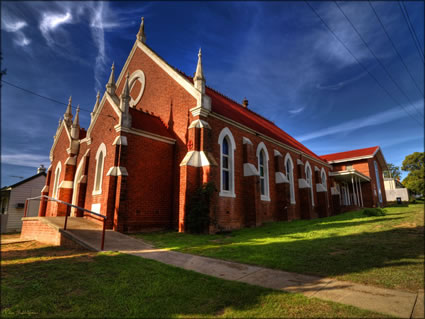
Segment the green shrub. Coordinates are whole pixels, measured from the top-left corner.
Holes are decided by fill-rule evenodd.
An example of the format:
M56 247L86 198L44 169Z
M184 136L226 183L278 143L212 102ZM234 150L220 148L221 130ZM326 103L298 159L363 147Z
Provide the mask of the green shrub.
M386 215L386 211L384 209L380 208L365 208L363 211L363 215L368 216L384 216Z
M214 184L210 182L203 185L197 189L190 199L186 207L186 218L185 223L186 227L186 231L193 233L203 233L207 232L210 222L210 210L211 196L216 189Z

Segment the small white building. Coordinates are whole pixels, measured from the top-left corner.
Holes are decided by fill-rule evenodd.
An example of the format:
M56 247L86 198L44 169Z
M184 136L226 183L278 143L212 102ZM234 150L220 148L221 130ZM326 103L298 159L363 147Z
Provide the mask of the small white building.
M398 197L399 198L404 202L408 202L409 200L409 196L408 189L403 186L399 181L394 179L395 178L384 178L384 184L386 196L388 202L396 202Z
M22 224L21 220L24 215L25 201L27 198L40 196L41 191L45 184L46 170L42 164L37 170L37 174L12 185L1 188L1 198L0 202L1 220L1 233L18 232L21 230ZM38 216L39 201L29 201L27 212L27 216Z

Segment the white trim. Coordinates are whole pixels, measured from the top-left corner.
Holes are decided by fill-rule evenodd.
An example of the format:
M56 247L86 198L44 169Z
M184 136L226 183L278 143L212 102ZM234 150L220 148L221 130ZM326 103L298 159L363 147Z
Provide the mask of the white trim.
M348 158L336 160L330 161L327 162L331 164L336 163L351 161L355 161L357 160L373 158L375 156L373 155L366 155L368 156L363 156Z
M146 131L138 129L124 127L118 124L119 125L114 126L115 130L118 132L123 132L130 133L136 135L141 136L166 143L169 144L175 144L176 140L172 138L166 137L159 135Z
M234 126L251 134L255 136L259 136L264 139L272 143L285 149L293 152L297 154L301 154L305 157L329 168L332 168L332 165L325 161L320 160L295 148L269 137L246 126L226 117L214 112L210 112L209 116L214 117L224 122Z
M313 188L314 190L313 179L313 171L309 162L307 160L305 166L305 170L306 180L309 185L310 185L311 193L312 206L314 207L315 206L314 199L314 193ZM307 172L308 168L310 171L310 179L307 179Z
M180 162L180 166L190 166L197 167L212 166L216 164L211 158L212 157L208 158L207 154L203 151L189 151L185 156L181 163Z
M295 196L294 175L293 173L294 167L294 165L290 153L287 153L285 157L284 162L286 176L288 179L290 186L290 200L291 204L295 204L296 203ZM291 167L290 171L289 169L288 171L287 164L288 160L289 160ZM289 175L288 177L288 173L290 173Z
M287 177L281 172L275 172L275 182L276 184L285 183L289 183L289 181Z
M96 213L100 214L101 207L101 203L94 203L96 204L92 204L91 207L91 211Z
M307 188L311 188L307 181L304 179L298 179L298 185L300 189Z
M316 166L314 166L314 170L316 173L316 171L320 172L320 169Z
M70 156L70 158L69 156L65 162L65 165L69 165L74 166L76 165L76 162L77 156Z
M327 192L327 189L321 184L316 184L316 192Z
M253 164L249 163L245 163L244 162L243 167L244 176L259 176L259 173L257 169Z
M340 193L336 187L331 187L331 195L340 195Z
M71 136L65 123L63 119L61 123L61 124L54 137L54 141L50 151L49 157L50 161L53 161L53 153L58 141L63 129L65 129L66 132L70 143L72 141Z
M325 187L323 188L327 189L327 176L326 172L322 166L320 173L321 179L321 184ZM323 181L323 175L325 179Z
M73 187L73 181L63 181L59 184L59 188L68 189L72 189Z
M235 174L234 169L236 144L233 136L231 132L228 127L224 127L221 131L218 138L218 142L220 149L220 160L219 158L220 166L220 189L219 196L232 197L236 197L235 190ZM222 164L223 160L222 147L222 142L224 138L228 138L229 144L229 169L230 170L229 175L229 190L223 190L223 169Z
M49 186L45 185L42 190L41 193L48 193L49 190Z
M124 167L122 167L112 166L108 171L106 175L107 176L128 176L128 172L126 168Z
M299 159L297 159L297 165L304 165L304 163Z
M120 120L122 113L119 107L108 93L105 91L100 102L98 107L93 117L87 130L86 137L88 144L92 143L91 142L91 133L98 118L104 106L106 99L109 103L112 108L117 115L117 122L120 123Z
M192 121L193 122L189 125L188 129L193 128L202 128L211 129L209 123L201 119L199 119Z
M252 141L248 138L247 137L243 137L242 140L243 144L246 144L253 145Z
M330 171L329 176L335 176L333 177L340 176L350 175L352 174L357 176L364 180L369 181L371 180L371 178L355 170L344 170L346 171L341 171L331 172Z
M171 67L163 60L156 54L145 44L139 41L136 41L137 47L143 52L169 75L173 79L178 83L189 93L196 99L202 96L201 92L198 91L190 81L175 70ZM119 79L121 81L121 73Z
M126 146L128 145L127 138L128 137L120 135L118 136L117 136L112 144L113 145L121 145Z
M130 107L133 107L138 104L143 95L146 81L145 80L145 75L143 71L141 70L136 70L130 75L129 79L129 83L130 93L137 79L141 83L141 88L139 94L135 100L130 96L131 98L130 103Z
M258 170L260 178L260 188L261 200L268 201L270 201L270 195L269 180L270 182L269 173L269 158L268 151L264 143L260 142L257 147L256 153L257 159ZM265 194L261 194L261 184L260 165L260 161L261 151L263 151L265 156L265 162L263 163L264 167L264 190Z
M274 149L274 156L277 157L283 157L283 156L278 150Z
M56 166L55 172L54 175L54 181L53 186L52 197L57 199L58 191L59 187L59 183L62 167L61 162L59 161Z
M102 194L102 188L103 178L104 166L107 153L106 150L106 146L103 142L98 148L95 158L96 160L96 164L94 178L93 188L92 195L97 195ZM102 158L101 168L99 168L99 157L102 152L103 157ZM99 188L96 188L97 180L99 177ZM100 174L99 176L98 178L98 174Z

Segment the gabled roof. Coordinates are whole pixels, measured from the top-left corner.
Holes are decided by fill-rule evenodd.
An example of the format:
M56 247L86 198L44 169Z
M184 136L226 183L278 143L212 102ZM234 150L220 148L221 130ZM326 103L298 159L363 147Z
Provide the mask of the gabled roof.
M140 110L130 107L129 112L132 118L132 128L138 129L152 133L158 135L169 138L175 138L168 130L165 125L160 118L156 116Z
M375 146L373 147L366 148L360 149L347 151L343 152L335 153L324 155L321 156L321 158L329 162L348 160L359 159L367 157L372 157L376 154L379 149L379 146Z
M249 128L303 152L323 162L324 160L295 139L273 123L260 115L227 97L215 90L207 86L205 92L211 99L211 103L212 111L223 116L241 124ZM175 68L179 73L185 77L191 82L193 83L193 79L180 70Z
M212 111L228 118L276 140L288 145L305 153L319 160L324 161L321 158L295 139L270 121L249 109L234 101L228 98L216 91L206 86L206 94L211 97Z
M20 185L30 181L40 176L46 176L46 174L45 172L41 172L37 174L27 178L14 184L9 186L5 186L2 188L1 189L2 191L11 189L16 187Z

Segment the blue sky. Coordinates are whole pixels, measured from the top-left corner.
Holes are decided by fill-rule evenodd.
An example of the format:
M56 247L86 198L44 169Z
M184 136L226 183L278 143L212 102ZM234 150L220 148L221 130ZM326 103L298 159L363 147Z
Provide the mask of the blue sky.
M140 17L144 15L147 44L170 64L191 75L196 69L198 48L202 47L204 72L208 85L237 101L247 97L251 109L270 119L319 155L358 148L380 145L387 161L399 165L407 154L424 149L424 107L423 103L424 65L397 2L371 2L411 74L410 75L391 45L368 2L338 2L339 6L351 21L375 55L395 80L395 84L362 41L334 2L311 2L312 6L360 62L379 82L385 89L381 88L329 31L305 2L19 2L3 2L1 6L3 67L8 69L4 80L67 104L69 95L73 96L73 106L80 104L82 109L92 111L98 89L103 94L113 60L119 72L122 68L134 42L140 23ZM64 114L65 107L3 84L1 112L1 186L20 181L16 176L27 177L33 175L40 164L49 165L48 157L59 118ZM406 2L405 5L422 50L424 46L424 2ZM81 111L80 124L87 129L90 119L89 112Z

